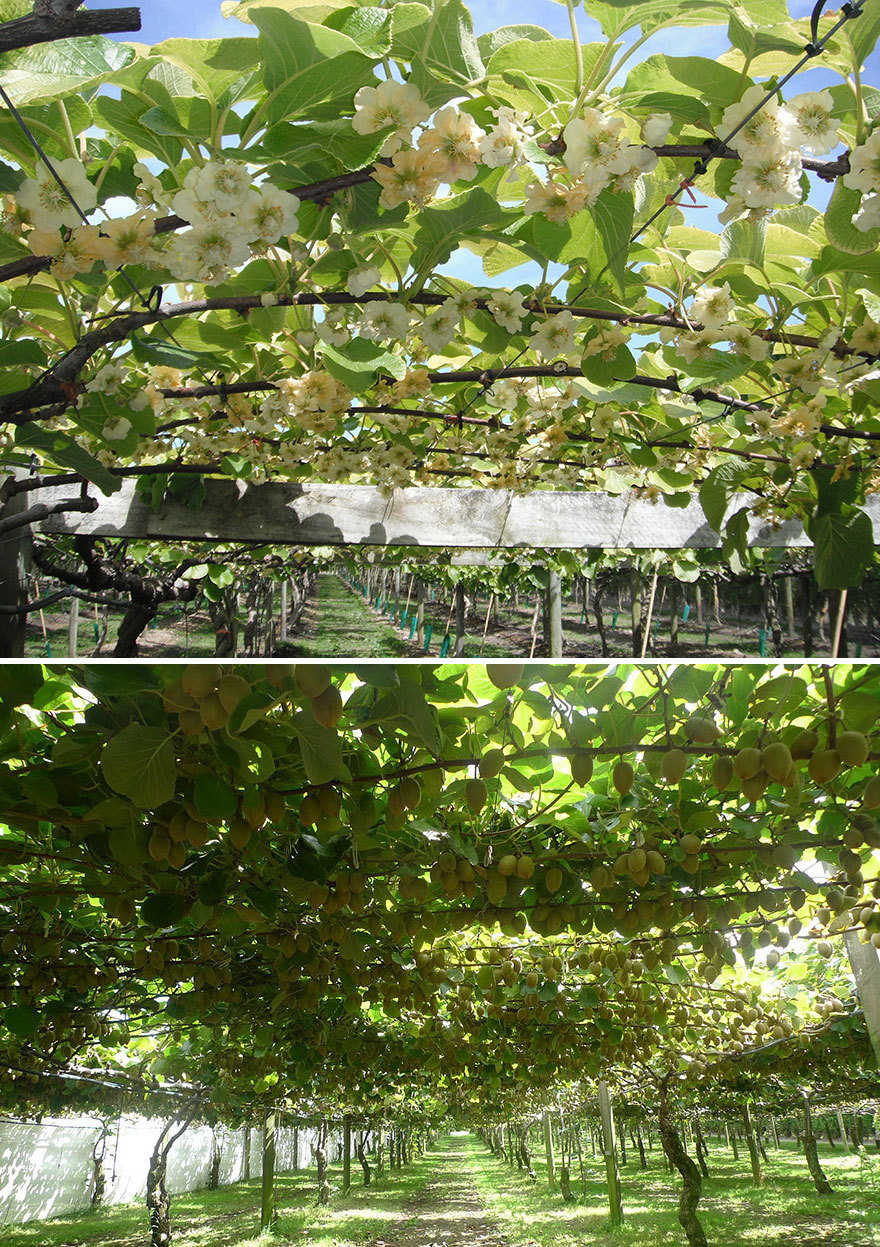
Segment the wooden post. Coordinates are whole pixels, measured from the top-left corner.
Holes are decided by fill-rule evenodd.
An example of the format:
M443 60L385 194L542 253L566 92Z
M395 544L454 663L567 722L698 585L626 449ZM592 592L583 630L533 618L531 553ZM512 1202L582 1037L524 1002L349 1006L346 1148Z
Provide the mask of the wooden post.
M695 603L696 621L698 625L703 625L703 619L702 592L699 583L695 583Z
M78 630L79 614L79 598L74 596L70 600L68 628L68 657L77 657Z
M607 1084L603 1078L598 1081L598 1090L602 1130L603 1153L605 1158L610 1216L612 1224L619 1224L623 1217L619 1172L617 1158L613 1111Z
M349 1115L345 1114L343 1125L343 1193L346 1194L350 1190L351 1182L351 1123Z
M849 1141L846 1130L841 1110L837 1108L836 1113L836 1117L842 1140L845 1154L849 1154L850 1150Z
M548 628L548 653L551 658L562 657L563 649L562 604L561 576L558 571L550 571L546 594L546 604Z
M420 648L424 648L424 585L419 579L416 583L416 625L415 636L417 643Z
M644 657L647 647L648 634L644 627L643 598L643 589L642 576L638 569L634 567L630 574L630 598L632 641L632 652L634 657Z
M795 619L793 599L793 585L791 576L785 576L785 596L787 620L787 638L792 641L795 637Z
M465 636L465 592L463 583L459 582L455 587L454 601L455 605L455 642L453 652L455 656L462 656L464 652Z
M775 1116L771 1116L770 1118L775 1148L779 1151L780 1145L777 1124Z
M871 943L863 944L856 932L850 931L843 934L850 963L856 982L859 999L864 1013L871 1042L878 1065L880 1067L880 956Z
M275 1139L276 1119L274 1111L270 1111L265 1118L263 1137L262 1164L261 1230L265 1230L272 1225L275 1219Z
M543 1114L543 1128L547 1166L548 1182L550 1189L556 1189L555 1161L551 1118L549 1111L545 1110Z
M286 578L281 582L280 600L280 639L283 643L288 640L288 603L289 583Z
M244 1181L250 1181L250 1140L251 1129L250 1124L247 1124L244 1129L243 1162L243 1172L242 1176Z
M28 600L28 589L27 578L31 560L32 532L28 525L6 531L0 541L0 604L9 607L24 607ZM27 614L0 614L0 657L23 657L27 623ZM2 506L2 518L6 520L24 512L29 506L27 492L20 492Z

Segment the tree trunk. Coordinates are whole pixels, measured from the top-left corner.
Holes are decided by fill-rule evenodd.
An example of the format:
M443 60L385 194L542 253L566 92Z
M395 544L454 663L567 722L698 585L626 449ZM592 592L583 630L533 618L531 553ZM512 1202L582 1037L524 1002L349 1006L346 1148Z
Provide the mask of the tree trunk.
M191 1118L187 1118L177 1132L169 1137L169 1133L176 1122L173 1118L164 1125L155 1144L149 1163L146 1186L146 1205L149 1213L151 1233L150 1247L170 1247L172 1239L170 1216L171 1198L166 1188L167 1160L172 1146L188 1127Z
M545 1110L543 1114L542 1121L547 1169L548 1184L551 1190L555 1189L556 1183L555 1162L553 1138L551 1117L549 1111Z
M119 627L117 642L113 653L113 657L137 657L139 653L138 640L143 631L155 616L157 612L155 606L133 601L125 613Z
M243 1181L250 1181L250 1159L251 1155L250 1151L251 1139L250 1137L251 1131L250 1123L244 1127L243 1156Z
M696 1163L688 1156L673 1123L668 1104L668 1075L660 1083L658 1118L662 1145L668 1161L680 1172L683 1183L679 1204L678 1217L687 1237L689 1247L708 1247L706 1236L696 1213L701 1195L702 1178Z
M619 1224L623 1216L620 1180L615 1142L615 1136L613 1110L606 1082L600 1079L598 1085L598 1092L601 1118L603 1151L606 1165L606 1175L611 1224Z
M637 1123L636 1128L636 1139L640 1161L640 1168L644 1171L647 1167L646 1158L640 1123Z
M748 1147L754 1184L760 1187L763 1178L758 1150L754 1130L750 1106L747 1103L743 1105L742 1114L746 1142Z
M813 1127L808 1094L803 1096L804 1150L811 1176L818 1192L822 1194L833 1194L833 1189L820 1165L816 1140Z
M343 1182L342 1184L343 1194L347 1194L351 1186L351 1160L352 1148L351 1123L350 1116L346 1114L343 1123Z
M546 593L546 639L549 658L560 658L563 654L562 595L560 573L552 570L549 575L549 581Z
M315 1153L317 1168L318 1196L318 1204L329 1204L330 1190L328 1178L327 1144L328 1136L328 1128L326 1120L323 1120L319 1128L318 1137L315 1148Z
M699 1117L695 1117L693 1126L695 1146L698 1161L703 1177L707 1178L710 1176L707 1164L707 1152L705 1140L701 1127Z
M262 1166L261 1213L261 1230L265 1230L274 1224L276 1219L275 1196L275 1167L276 1145L275 1132L276 1124L275 1113L270 1111L265 1118L263 1138Z
M637 569L632 569L631 574L631 618L632 640L632 655L637 658L642 657L644 634L643 589L643 582L641 574Z
M207 1189L211 1190L215 1190L219 1188L219 1175L222 1153L215 1132L212 1128L211 1153L211 1157Z
M466 618L464 585L460 582L455 587L455 641L453 653L457 657L461 657L464 653L466 629Z
M102 1206L106 1190L106 1175L104 1167L104 1160L106 1152L106 1142L109 1132L109 1123L102 1119L100 1134L96 1140L92 1151L93 1171L93 1182L90 1200L90 1207L94 1210Z
M356 1154L363 1170L363 1185L366 1187L371 1185L372 1177L371 1168L366 1158L365 1137L365 1133L361 1133L356 1150Z

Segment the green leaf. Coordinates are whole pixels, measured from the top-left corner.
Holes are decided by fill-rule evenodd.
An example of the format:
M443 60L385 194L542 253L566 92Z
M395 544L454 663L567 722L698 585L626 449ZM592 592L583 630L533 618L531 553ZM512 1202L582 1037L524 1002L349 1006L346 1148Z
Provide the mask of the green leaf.
M632 193L622 193L606 188L599 195L590 212L598 230L604 254L604 263L614 279L621 294L624 292L627 259L634 218L634 197Z
M661 53L649 57L630 72L625 87L625 98L637 101L646 92L664 91L674 94L695 96L708 104L724 108L737 101L748 83L744 83L739 73L710 59L696 56L686 57L672 57Z
M354 338L343 347L335 347L328 343L322 343L321 350L327 370L334 378L342 382L355 394L362 393L371 387L379 375L388 374L398 379L405 375L406 365L403 359L368 339Z
M108 741L101 756L101 766L105 779L113 790L129 798L138 808L149 809L157 807L172 799L174 795L177 771L172 738L164 727L154 727L133 723L125 727Z
M720 237L720 249L723 260L740 260L760 268L763 264L767 229L766 220L759 221L739 220L732 222L725 227Z
M229 782L219 775L207 771L196 776L193 789L193 798L196 810L208 820L222 820L234 816L237 810L237 801L236 794Z
M14 1004L6 1008L3 1013L3 1020L5 1025L10 1032L19 1038L28 1038L38 1030L42 1017L41 1013L31 1006Z
M551 40L553 36L544 28L526 24L504 26L479 36L477 41L480 54L484 62L488 63L494 53L507 44L512 42L526 40L537 42Z
M372 80L372 64L353 40L340 32L298 20L278 9L260 9L254 12L253 19L260 32L258 43L262 54L264 82L269 94L261 113L269 125L309 114L311 118L335 115L343 102L346 109L351 109L354 92ZM318 107L330 101L337 101L332 111Z
M121 488L122 482L121 478L114 476L96 459L70 436L60 430L53 430L31 423L16 427L15 442L16 446L26 446L40 451L49 463L69 468L85 477L105 495L113 494Z
M708 523L716 532L721 533L724 517L732 495L748 474L749 469L729 461L712 469L701 486L699 492L700 502Z
M413 58L413 68L425 71L441 81L464 85L482 80L486 72L473 29L471 15L461 0L447 0L437 6L428 24L427 35L422 41L417 56ZM418 83L418 73L414 79Z
M300 744L307 780L313 784L321 784L336 780L350 779L351 775L343 760L342 741L336 732L331 731L318 724L310 712L302 711L294 716L291 722Z
M538 44L527 38L507 43L494 52L488 64L488 94L518 108L543 113L549 102L565 100L571 102L577 95L576 67L571 40L545 39ZM582 47L584 71L587 76L594 69L606 45L598 43L589 43Z
M227 871L222 869L210 870L198 880L197 889L198 899L205 905L211 907L215 906L221 902L227 894L229 883L229 875Z
M372 6L360 8L353 6L337 10L325 19L323 25L341 32L350 38L365 52L373 56L382 57L391 49L391 33L392 11Z
M446 262L461 239L480 235L483 230L497 230L511 222L511 215L502 208L496 199L481 187L475 187L421 210L416 219L417 228L413 237L413 254L411 260L413 268L423 271Z
M145 924L155 928L163 928L173 926L182 919L186 911L186 898L176 893L155 892L146 896L141 904L140 917Z
M809 535L814 544L813 561L818 587L823 590L852 588L859 586L867 570L874 562L874 534L871 519L864 511L856 510L849 513L828 513L817 516L809 526Z
M32 100L45 101L54 98L61 98L94 88L135 59L135 49L99 35L72 39L64 39L3 54L0 58L0 79L13 102L20 105Z
M837 178L824 218L826 234L830 243L839 250L852 255L858 255L876 252L880 241L880 227L863 232L853 224L853 218L858 211L862 200L862 193L845 187L842 179Z
M4 664L0 672L0 702L8 709L32 703L34 697L45 681L44 669L38 665L14 665Z

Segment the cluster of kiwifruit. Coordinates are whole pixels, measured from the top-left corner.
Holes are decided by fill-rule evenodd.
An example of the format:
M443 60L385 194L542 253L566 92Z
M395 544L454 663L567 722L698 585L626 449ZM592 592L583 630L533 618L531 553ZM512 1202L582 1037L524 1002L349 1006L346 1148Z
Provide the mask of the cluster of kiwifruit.
M162 695L163 706L167 713L177 715L181 731L187 735L197 735L206 729L213 731L225 727L239 705L252 691L252 684L238 673L224 670L220 665L212 663L187 665L179 678L164 688ZM321 726L332 729L339 722L343 711L342 698L327 667L316 664L270 664L265 667L265 677L275 688L282 689L286 679L291 678L300 694L309 700L314 717Z

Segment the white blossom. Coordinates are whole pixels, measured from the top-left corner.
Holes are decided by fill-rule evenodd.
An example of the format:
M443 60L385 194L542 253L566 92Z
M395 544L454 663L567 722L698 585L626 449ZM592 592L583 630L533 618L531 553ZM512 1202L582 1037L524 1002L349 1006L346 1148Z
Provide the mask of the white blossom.
M358 330L361 336L376 341L400 341L406 338L409 327L409 314L406 307L398 303L389 303L376 301L369 304L359 315Z
M442 351L453 339L459 326L459 310L454 299L447 299L443 304L424 320L419 328L419 334L423 342L428 349L435 353Z
M106 364L87 382L85 387L88 392L99 393L110 395L118 394L127 375L127 370L121 363L113 361Z
M480 140L479 147L480 157L485 165L492 168L516 165L523 159L523 144L533 132L533 128L527 124L528 114L523 111L504 106L491 110L497 118L497 124Z
M869 193L880 192L880 128L877 128L865 142L854 149L849 158L850 170L843 178L843 183L847 188Z
M497 324L511 333L516 333L521 329L524 313L522 295L518 292L510 292L502 290L496 290L488 301L488 309Z
M348 272L346 283L349 293L358 298L374 287L381 283L381 271L374 265L359 265Z
M799 146L816 155L823 155L831 152L840 140L836 125L831 116L834 104L831 92L826 89L821 91L804 93L794 97L786 103L786 107L793 119L792 141Z
M657 113L646 119L642 127L642 134L645 144L650 147L662 146L666 141L672 126L672 116L667 113Z
M228 213L235 212L243 207L251 190L251 175L245 163L231 161L225 162L211 160L199 169L194 171L193 187L199 200L205 203L213 203L219 211Z
M445 161L444 180L451 182L457 180L472 180L476 175L480 154L480 143L486 137L484 132L469 114L450 105L436 112L431 127L423 132L419 139L419 147L435 152Z
M704 287L695 295L688 314L690 320L695 323L701 323L705 329L717 329L726 324L734 317L735 305L731 296L729 283L719 287L712 286Z
M570 312L566 311L547 317L534 326L528 349L539 352L545 358L558 355L567 355L574 350L574 334L575 322Z
M295 232L298 226L297 211L301 205L298 197L269 183L263 183L258 192L251 191L240 214L241 227L249 240L273 244Z
M863 232L880 227L880 194L863 195L859 210L853 218L853 223L856 228Z
M115 420L107 421L103 427L102 432L103 437L109 441L120 441L127 437L132 427L131 423L125 416L119 416Z
M562 132L566 148L563 159L568 170L575 176L580 176L591 165L604 165L610 167L622 148L629 143L622 133L625 120L621 117L609 118L597 110L588 107L580 116L569 121Z
M741 196L748 208L771 208L778 204L791 204L801 202L801 189L799 181L802 170L801 156L797 151L777 148L749 158L734 175L731 184L732 192Z
M776 151L786 151L792 147L793 119L790 113L780 106L774 95L767 98L764 86L756 84L748 88L739 102L725 108L718 136L744 158L755 158L765 153ZM760 108L737 134L732 133L759 103Z
M37 164L35 176L24 181L14 195L18 206L28 214L28 218L36 228L46 230L58 229L62 227L75 228L82 224L81 216L46 165L42 161ZM95 187L89 181L82 163L75 158L69 158L53 162L53 166L83 212L88 213L96 206L97 194Z
M426 121L432 112L422 99L418 87L411 83L400 83L388 78L376 87L365 86L360 88L354 97L355 113L352 124L356 132L364 135L377 132L393 124L396 128L385 142L379 153L383 156L390 156L399 151L404 141L409 139L412 129Z

